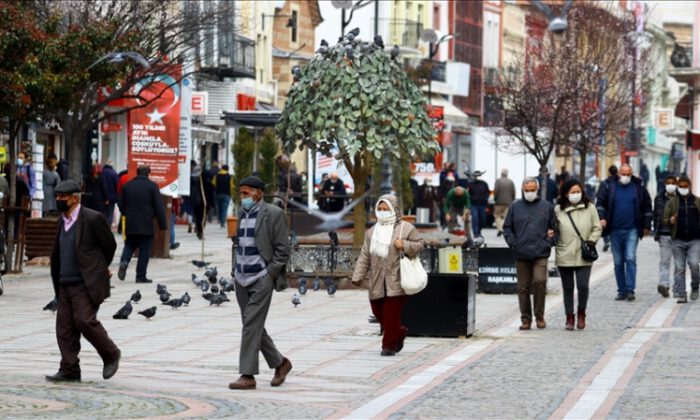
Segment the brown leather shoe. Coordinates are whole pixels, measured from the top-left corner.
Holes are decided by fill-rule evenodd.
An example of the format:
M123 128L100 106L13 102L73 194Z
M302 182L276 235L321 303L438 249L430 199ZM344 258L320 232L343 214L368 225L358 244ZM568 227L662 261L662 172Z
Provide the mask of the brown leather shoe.
M282 364L275 369L275 374L271 382L271 386L276 387L282 385L285 381L286 377L292 369L292 365L290 361L284 356Z
M537 318L536 321L536 325L538 329L543 329L546 327L546 323L544 319L545 318Z
M531 323L523 322L521 326L520 325L519 330L530 330L531 328Z
M228 388L234 390L248 390L256 388L256 381L253 375L241 375L235 382L229 383Z

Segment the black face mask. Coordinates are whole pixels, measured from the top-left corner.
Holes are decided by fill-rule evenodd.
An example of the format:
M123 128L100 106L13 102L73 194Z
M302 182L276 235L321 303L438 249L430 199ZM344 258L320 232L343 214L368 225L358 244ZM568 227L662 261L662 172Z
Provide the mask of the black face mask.
M58 210L65 213L66 212L68 211L70 207L68 203L68 200L56 200L56 204L57 210Z

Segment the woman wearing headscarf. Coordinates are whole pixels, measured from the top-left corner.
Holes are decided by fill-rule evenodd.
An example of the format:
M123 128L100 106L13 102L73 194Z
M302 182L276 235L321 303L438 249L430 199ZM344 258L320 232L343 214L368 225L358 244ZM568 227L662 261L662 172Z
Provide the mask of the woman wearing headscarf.
M586 196L584 187L578 179L569 179L562 185L555 209L555 213L559 222L560 232L556 248L556 257L555 261L561 277L566 318L565 329L570 331L574 329L574 282L578 291L578 306L576 328L585 329L586 310L589 292L589 281L593 262L583 260L581 239L594 244L601 238L602 228L597 211L590 199Z
M384 330L381 356L392 356L401 351L408 331L401 323L402 308L408 297L401 287L400 268L401 251L410 257L415 257L426 245L413 225L401 220L397 197L393 195L382 195L375 206L377 223L366 232L365 239L353 274L352 283L356 285L367 284L372 312Z

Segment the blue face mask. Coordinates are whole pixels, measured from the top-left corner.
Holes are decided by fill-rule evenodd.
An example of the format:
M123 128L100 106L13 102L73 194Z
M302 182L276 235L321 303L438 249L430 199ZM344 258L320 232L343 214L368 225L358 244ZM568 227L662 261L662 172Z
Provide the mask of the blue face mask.
M245 209L247 211L251 209L255 206L256 202L250 197L245 197L247 198L242 199L241 204L244 210Z

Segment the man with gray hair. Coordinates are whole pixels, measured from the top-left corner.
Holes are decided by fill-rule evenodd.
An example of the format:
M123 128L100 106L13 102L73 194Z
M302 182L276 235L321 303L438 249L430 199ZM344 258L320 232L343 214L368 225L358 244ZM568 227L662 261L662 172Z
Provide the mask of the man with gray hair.
M494 215L497 231L497 236L501 236L503 233L503 227L506 214L508 209L515 199L516 190L513 181L508 178L508 168L503 168L501 172L501 177L496 181L494 191Z
M518 287L518 296L521 315L521 330L530 330L532 322L532 306L530 297L532 293L534 302L534 311L537 328L541 329L547 327L544 318L548 258L551 252L551 247L557 243L559 228L553 205L547 201L540 198L538 194L539 186L537 179L529 177L523 180L522 186L523 198L514 202L508 211L504 225L504 236L508 246L512 249L516 264L516 272Z

